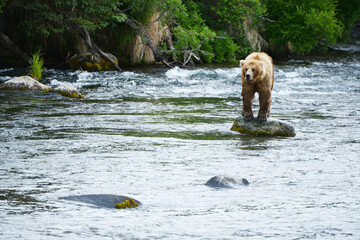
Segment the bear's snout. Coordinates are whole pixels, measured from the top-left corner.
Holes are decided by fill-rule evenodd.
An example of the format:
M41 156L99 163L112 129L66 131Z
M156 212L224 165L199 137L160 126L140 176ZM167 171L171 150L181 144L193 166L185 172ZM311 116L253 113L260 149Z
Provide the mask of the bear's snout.
M246 74L246 76L245 74L246 80L251 80L251 75L250 74Z

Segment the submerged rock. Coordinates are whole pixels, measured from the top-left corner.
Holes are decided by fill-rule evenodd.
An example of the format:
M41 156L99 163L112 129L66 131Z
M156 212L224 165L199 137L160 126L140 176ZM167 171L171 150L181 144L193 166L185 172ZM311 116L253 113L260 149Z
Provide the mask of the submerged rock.
M249 183L245 178L239 179L234 178L229 176L219 175L217 175L208 180L205 184L205 185L216 188L232 188L243 185L249 185Z
M79 90L70 84L66 83L64 84L62 84L53 89L53 91L67 97L76 98L84 98L84 95L83 95L78 91Z
M240 117L235 120L235 121L232 127L231 128L232 131L235 131L246 134L258 136L279 136L292 137L296 135L294 127L287 123L286 122L273 119L268 119L267 121L263 122L258 121L255 119L251 121L247 122L242 118L244 117Z
M91 194L87 195L74 195L65 197L61 197L58 199L67 200L81 202L91 204L99 207L110 208L116 208L120 209L129 208L133 208L137 207L142 204L139 201L129 197L120 195L104 194Z
M115 68L111 63L111 62L104 58L100 56L96 56L89 52L85 52L78 55L70 60L69 61L70 68L73 70L79 70L79 69L87 71L103 71L116 70ZM117 58L113 55L109 53L107 53L108 56L117 64L119 63L118 62Z
M5 90L27 90L38 91L47 92L51 90L51 87L49 87L32 78L29 76L19 76L21 77L16 77L4 82L5 83L0 84L0 89Z

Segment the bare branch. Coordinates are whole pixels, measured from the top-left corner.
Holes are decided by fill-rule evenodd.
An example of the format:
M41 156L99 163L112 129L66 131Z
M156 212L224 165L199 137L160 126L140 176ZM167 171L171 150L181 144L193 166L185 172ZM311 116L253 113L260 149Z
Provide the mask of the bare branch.
M265 21L274 23L275 22L277 21L273 20L272 20L261 16L260 18Z

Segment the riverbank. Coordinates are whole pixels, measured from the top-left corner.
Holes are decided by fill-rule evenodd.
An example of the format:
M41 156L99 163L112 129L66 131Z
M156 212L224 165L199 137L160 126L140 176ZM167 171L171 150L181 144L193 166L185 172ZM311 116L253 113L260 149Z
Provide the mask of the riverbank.
M60 4L55 1L43 2L35 2L24 4L20 1L7 0L0 4L0 67L28 67L31 63L31 54L40 50L45 58L45 67L53 69L80 69L88 71L116 70L121 71L123 67L149 65L160 63L169 68L177 66L190 66L214 63L234 64L254 51L265 51L274 56L287 56L293 54L307 55L315 50L326 51L336 44L349 38L354 24L359 17L360 5L359 1L337 1L333 0L319 1L276 2L268 0L254 1L250 4L243 0L223 1L196 1L192 0L180 1L151 1L129 0L99 2L95 4L90 0L82 0L78 2L67 0Z

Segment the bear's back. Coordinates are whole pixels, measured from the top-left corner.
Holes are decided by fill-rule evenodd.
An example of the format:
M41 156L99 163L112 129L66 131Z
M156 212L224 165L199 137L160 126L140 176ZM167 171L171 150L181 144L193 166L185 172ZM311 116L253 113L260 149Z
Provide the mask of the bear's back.
M264 61L266 63L266 67L270 67L268 68L273 69L273 62L271 57L267 54L263 52L254 52L247 56L245 60L251 60Z

